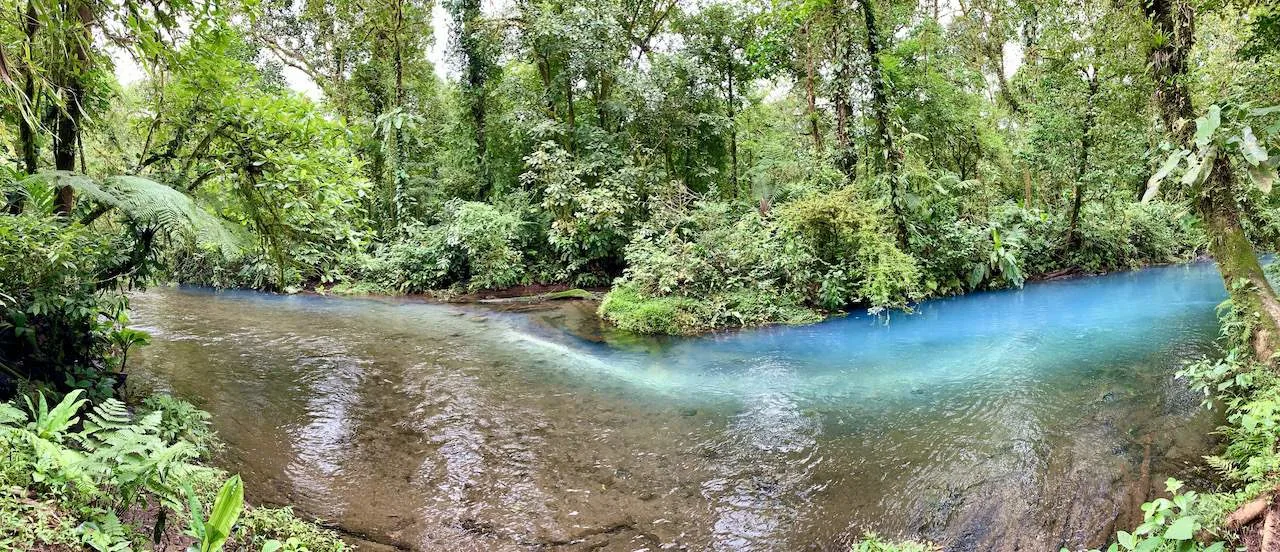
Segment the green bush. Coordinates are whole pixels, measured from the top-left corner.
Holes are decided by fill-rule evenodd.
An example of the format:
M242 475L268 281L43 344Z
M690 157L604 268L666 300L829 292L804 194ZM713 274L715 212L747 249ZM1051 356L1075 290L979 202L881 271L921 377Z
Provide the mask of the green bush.
M850 546L850 552L934 552L941 549L933 544L911 541L891 541L885 540L874 532L863 533L861 538Z
M264 550L263 546L270 541L278 541L283 545L278 549L285 552L342 552L347 545L333 532L322 528L313 523L297 518L290 508L249 508L241 518L235 534L236 542L249 550Z
M518 216L484 203L452 200L445 205L441 223L429 226L418 224L407 227L400 238L378 250L365 268L365 273L386 287L404 292L419 292L446 288L460 283L472 290L513 286L524 280L523 257L520 247L520 227L522 223Z
M627 249L628 269L601 305L601 315L621 328L639 332L688 334L720 328L778 323L805 323L820 319L819 310L835 310L854 303L875 309L907 306L919 297L919 273L913 260L894 245L881 218L871 206L858 200L851 189L828 194L815 194L790 202L764 217L755 209L738 211L727 203L699 202L669 218L660 219L641 229Z
M221 448L222 444L211 427L209 414L186 401L162 394L158 394L145 398L138 411L140 417L156 412L161 415L157 428L159 435L169 443L184 441L192 444L205 456Z
M0 363L6 374L48 382L66 389L73 387L92 387L95 398L110 397L118 360L112 356L110 337L113 331L123 327L126 299L116 287L122 283L118 276L125 271L138 273L131 256L136 244L131 236L106 234L75 225L64 225L53 217L26 214L18 216L0 216Z
M627 283L615 286L603 299L599 310L602 315L621 329L638 333L676 335L696 332L704 326L703 320L708 319L706 304L697 300L682 296L646 297L639 292L635 284Z
M111 398L87 410L80 391L73 391L56 405L49 405L42 394L27 403L26 412L8 403L0 403L0 456L7 460L0 464L0 548L24 550L60 545L103 551L145 549L155 533L180 528L180 520L190 515L190 504L211 503L227 474L194 462L208 452L207 445L216 441L207 426L208 415L181 401L166 397L150 397L136 416L130 413L124 404ZM341 542L335 534L293 517L287 510L251 510L241 524L234 550L259 550L267 538L284 541L284 550L342 550ZM129 511L156 514L127 524L120 518Z
M283 291L300 287L304 282L303 276L296 268L285 266L263 253L244 252L229 256L218 246L210 244L181 244L166 250L163 255L170 271L170 277L177 282L223 289L252 289L270 291Z
M921 298L920 283L921 276L915 259L900 250L894 242L893 231L876 206L859 198L854 188L848 187L833 193L814 194L778 208L778 217L787 239L797 241L815 262L820 284L826 291L816 298L809 294L805 299L829 309L841 308L850 304L862 304L875 308L899 308Z

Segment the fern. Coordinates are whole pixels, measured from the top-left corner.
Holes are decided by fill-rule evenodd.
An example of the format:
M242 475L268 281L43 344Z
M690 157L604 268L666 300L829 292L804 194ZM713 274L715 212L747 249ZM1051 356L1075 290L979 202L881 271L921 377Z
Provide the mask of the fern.
M84 544L99 552L123 552L132 550L132 544L126 534L124 527L114 512L109 511L95 516L96 520L84 522L78 529Z
M86 417L85 428L81 435L87 436L104 431L117 431L125 429L132 423L132 418L124 403L113 398L109 398L95 407Z
M150 491L164 505L181 512L182 502L179 490L172 482L191 472L188 461L197 457L200 451L193 445L184 441L168 444L160 433L161 412L153 412L138 419L133 419L122 402L109 398L86 416L85 429L76 436L88 454L83 465L104 480L110 480L115 484L123 504L131 504L141 490Z
M135 176L114 176L105 178L100 182L86 176L64 171L42 171L24 179L23 183L29 190L40 182L55 188L71 187L80 195L101 206L105 210L114 210L136 227L152 229L199 243L213 244L229 257L239 253L247 242L246 238L229 223L200 207L192 197L180 191L149 179Z
M67 394L61 402L51 410L48 407L44 394L40 393L38 399L38 407L32 405L30 398L26 398L26 403L32 415L32 421L27 428L40 438L60 442L65 431L80 421L76 415L79 410L88 400L79 399L84 390L76 389Z

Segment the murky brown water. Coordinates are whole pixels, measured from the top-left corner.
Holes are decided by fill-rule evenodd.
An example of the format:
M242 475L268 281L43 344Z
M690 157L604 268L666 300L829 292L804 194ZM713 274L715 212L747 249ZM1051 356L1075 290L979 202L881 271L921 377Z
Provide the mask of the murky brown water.
M1202 265L1159 270L930 303L919 314L886 322L856 317L804 328L779 328L690 340L591 342L558 330L579 320L573 308L530 315L424 303L157 289L133 297L134 322L153 333L155 344L132 356L133 380L172 391L209 410L228 448L219 463L244 475L252 502L289 504L370 540L410 550L834 550L864 530L934 540L953 550L1057 550L1060 545L1099 544L1118 522L1129 525L1141 500L1168 475L1198 464L1212 420L1171 376L1181 361L1209 350L1221 285Z

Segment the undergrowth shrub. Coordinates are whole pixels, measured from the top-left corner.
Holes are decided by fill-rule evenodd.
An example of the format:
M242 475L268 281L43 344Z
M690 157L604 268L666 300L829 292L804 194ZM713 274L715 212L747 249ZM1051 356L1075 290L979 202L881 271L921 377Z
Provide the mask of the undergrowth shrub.
M520 283L525 277L520 240L521 220L517 215L484 203L452 200L445 204L440 223L432 225L413 224L404 229L403 235L393 242L378 249L363 271L386 287L404 292L422 292L461 284L472 290L507 287Z
M692 333L726 327L811 322L820 318L819 312L857 303L872 308L903 307L920 297L916 263L896 247L873 207L858 201L850 190L828 194L816 194L793 201L764 216L756 209L738 211L728 204L700 201L642 227L626 250L628 268L601 306L600 313L620 328L645 333Z
M89 409L80 389L51 406L42 394L26 402L26 410L0 402L0 456L7 460L0 464L0 549L28 550L59 546L104 552L150 549L153 536L180 530L193 504L212 504L226 473L195 463L215 440L207 425L208 415L182 401L166 397L149 398L135 416L122 402L110 398ZM294 517L288 509L249 511L228 550L263 550L268 540L281 541L277 550L343 550L337 535ZM196 515L208 518L203 510Z
M799 244L813 261L819 287L817 295L810 294L806 299L826 309L838 309L850 304L863 304L876 308L904 307L921 298L919 269L915 260L896 246L892 228L880 213L881 207L860 199L851 186L832 193L812 194L778 208L778 217L785 239Z
M96 399L111 396L118 359L113 355L111 336L125 326L127 298L118 290L120 273L136 270L135 241L131 234L115 235L92 231L78 225L58 225L48 217L24 214L19 216L0 216L0 365L6 375L50 383L62 389L77 387L89 388Z
M236 532L236 541L247 550L263 550L265 545L272 541L281 543L279 550L283 552L340 552L345 550L345 543L333 532L296 517L291 508L271 508L257 507L245 511L239 522Z

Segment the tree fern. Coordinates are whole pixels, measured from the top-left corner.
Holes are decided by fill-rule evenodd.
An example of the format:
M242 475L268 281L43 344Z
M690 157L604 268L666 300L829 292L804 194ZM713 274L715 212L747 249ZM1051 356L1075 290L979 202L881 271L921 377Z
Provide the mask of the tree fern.
M56 188L71 187L81 196L97 204L101 212L113 210L134 226L151 229L197 242L216 245L225 255L233 255L239 252L248 241L235 226L203 209L188 194L152 180L136 176L114 176L98 181L86 176L66 171L43 171L26 178L23 182L29 190L40 182Z

